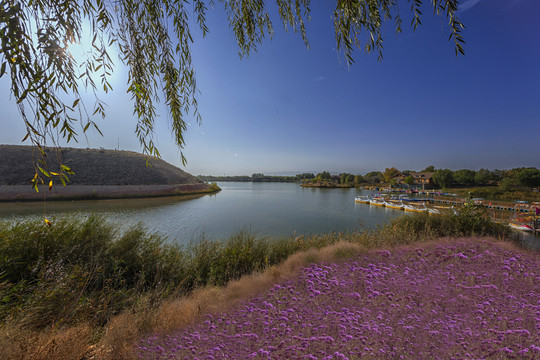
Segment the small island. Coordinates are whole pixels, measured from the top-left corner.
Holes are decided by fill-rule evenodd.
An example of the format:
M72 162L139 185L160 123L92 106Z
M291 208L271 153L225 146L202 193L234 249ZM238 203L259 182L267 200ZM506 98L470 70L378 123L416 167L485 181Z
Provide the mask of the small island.
M30 181L35 176L34 164L38 163L39 155L36 149L30 146L0 145L0 201L82 200L97 199L135 198L203 194L219 191L217 185L207 184L188 173L160 159L147 157L136 152L98 149L63 148L59 149L49 148L45 149L48 172L55 172L60 163L70 167L75 174L68 175L69 180L64 187L56 175L46 179L47 183L39 184L39 193L32 187ZM52 179L53 185L50 191L48 182Z

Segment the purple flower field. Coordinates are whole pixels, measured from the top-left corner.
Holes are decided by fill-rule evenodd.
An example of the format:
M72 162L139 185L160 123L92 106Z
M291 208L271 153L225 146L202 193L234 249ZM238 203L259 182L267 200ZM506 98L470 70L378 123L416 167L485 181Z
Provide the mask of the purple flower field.
M169 335L148 337L136 344L139 358L147 359L429 359L540 359L540 266L538 254L529 253L484 240L449 240L444 242L418 245L414 247L388 250L372 251L339 264L318 264L304 268L294 280L284 282L224 313L206 317L198 324Z

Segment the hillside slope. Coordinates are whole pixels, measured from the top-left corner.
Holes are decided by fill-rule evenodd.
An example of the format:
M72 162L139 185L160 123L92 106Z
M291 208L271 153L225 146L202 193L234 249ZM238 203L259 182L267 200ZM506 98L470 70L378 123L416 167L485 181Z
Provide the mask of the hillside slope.
M190 174L160 159L149 159L150 166L145 165L147 158L141 154L129 151L122 151L95 149L63 148L60 152L53 149L46 149L48 170L58 172L59 160L64 164L72 168L75 174L69 176L69 181L66 187L62 186L58 179L54 179L55 186L52 191L48 191L47 187L43 186L39 194L31 189L30 181L34 176L34 170L33 166L39 158L36 150L29 146L5 145L0 145L0 201L40 200L44 198L54 200L120 198L176 195L212 192L211 187Z
M92 149L64 148L58 153L53 149L46 150L49 169L54 172L58 167L57 157L60 156L62 163L72 168L76 174L69 176L71 185L165 185L202 183L198 179L186 172L160 159L149 159L150 167L146 166L146 157L141 154L129 151L123 151ZM0 145L0 185L27 185L34 175L33 162L33 148L29 146Z

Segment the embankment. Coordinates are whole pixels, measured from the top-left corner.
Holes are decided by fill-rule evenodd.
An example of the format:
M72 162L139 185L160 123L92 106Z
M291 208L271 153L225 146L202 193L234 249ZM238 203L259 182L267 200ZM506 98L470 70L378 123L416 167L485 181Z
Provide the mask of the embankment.
M160 159L148 158L141 154L129 151L93 149L64 148L60 150L45 148L46 157L42 158L37 150L29 146L0 145L0 201L78 200L87 199L132 198L168 196L207 193L217 190L188 173ZM38 171L39 175L43 177L45 184L39 186L39 193L32 188L30 180L34 177L38 165L50 172L60 173L60 163L73 169L74 174L67 174L69 180L66 186L62 185L58 176L46 177ZM53 185L51 191L46 185L52 179ZM39 162L45 159L45 165Z

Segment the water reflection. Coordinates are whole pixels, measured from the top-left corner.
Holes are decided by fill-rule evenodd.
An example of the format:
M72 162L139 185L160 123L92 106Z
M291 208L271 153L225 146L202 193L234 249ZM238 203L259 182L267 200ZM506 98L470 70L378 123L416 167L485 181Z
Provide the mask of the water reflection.
M20 217L29 216L46 213L49 215L57 215L65 213L78 212L87 212L116 211L120 209L141 209L146 208L159 207L177 203L181 201L187 201L199 198L205 196L216 196L216 194L204 195L197 195L175 196L170 197L129 199L84 200L70 201L27 202L0 203L0 218L7 219L15 217Z

